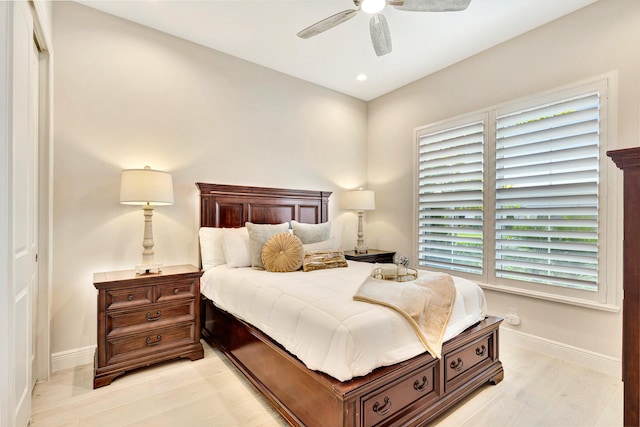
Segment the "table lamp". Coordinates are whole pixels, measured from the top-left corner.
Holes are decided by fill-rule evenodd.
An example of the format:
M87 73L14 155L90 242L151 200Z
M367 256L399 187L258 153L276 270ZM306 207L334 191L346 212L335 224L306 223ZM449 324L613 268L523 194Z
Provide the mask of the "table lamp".
M357 244L355 248L356 253L361 254L368 252L368 248L364 243L363 222L364 210L375 210L375 195L374 191L368 190L354 190L346 192L345 203L345 209L356 210L358 217L358 235Z
M154 206L169 205L174 203L172 177L170 173L151 169L148 165L143 169L131 169L123 170L121 176L120 203L130 205L141 205L144 212L144 230L142 263L135 266L136 273L156 273L161 271L162 264L154 262L152 218Z

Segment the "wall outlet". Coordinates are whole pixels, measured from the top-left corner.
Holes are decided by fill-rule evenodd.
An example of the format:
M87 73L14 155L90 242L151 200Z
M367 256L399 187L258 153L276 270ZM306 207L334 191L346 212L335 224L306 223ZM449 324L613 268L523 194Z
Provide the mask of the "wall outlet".
M505 316L505 320L508 324L515 325L519 325L520 323L520 319L516 312L516 314L510 313Z

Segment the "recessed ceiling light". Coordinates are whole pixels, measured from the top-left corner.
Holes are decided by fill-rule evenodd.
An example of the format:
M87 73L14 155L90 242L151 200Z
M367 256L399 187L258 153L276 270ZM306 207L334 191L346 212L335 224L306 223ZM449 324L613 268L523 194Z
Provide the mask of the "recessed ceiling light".
M359 81L366 81L368 77L364 74L362 73L360 74L355 78Z

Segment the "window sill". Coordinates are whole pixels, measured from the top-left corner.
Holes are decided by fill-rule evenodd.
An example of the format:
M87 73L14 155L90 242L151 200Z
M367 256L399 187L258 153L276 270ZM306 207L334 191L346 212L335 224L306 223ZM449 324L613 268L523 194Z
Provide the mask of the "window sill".
M567 304L593 309L615 313L620 312L621 308L619 305L602 303L576 298L553 294L521 289L500 285L481 283L477 282L480 287L484 289L518 295L550 301Z

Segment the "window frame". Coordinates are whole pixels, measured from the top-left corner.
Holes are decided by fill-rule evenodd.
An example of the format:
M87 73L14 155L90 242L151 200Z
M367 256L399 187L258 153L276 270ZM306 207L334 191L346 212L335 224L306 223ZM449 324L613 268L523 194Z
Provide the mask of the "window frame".
M467 278L487 289L614 312L619 311L621 291L618 278L622 275L621 256L621 241L617 238L622 232L621 221L607 220L618 218L621 211L622 194L620 177L606 153L612 146L611 141L615 141L616 103L612 98L616 93L616 76L610 73L560 88L481 109L477 111L416 128L414 146L414 217L413 256L418 266L419 241L420 139L425 135L483 120L485 131L484 141L483 222L483 274L476 274L433 268L428 269ZM495 210L496 150L496 118L502 115L595 91L600 94L600 125L598 204L598 291L589 291L496 277L495 252L496 247Z

